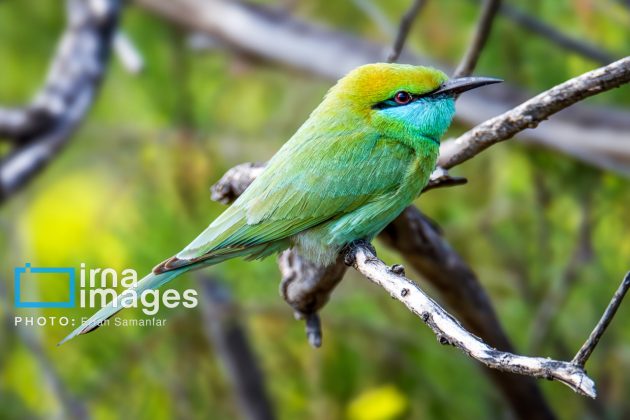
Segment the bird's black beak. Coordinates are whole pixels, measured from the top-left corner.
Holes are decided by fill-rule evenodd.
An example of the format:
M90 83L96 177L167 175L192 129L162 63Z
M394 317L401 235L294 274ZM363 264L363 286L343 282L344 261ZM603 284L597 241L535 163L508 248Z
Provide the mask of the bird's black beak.
M483 86L502 82L503 80L494 78L482 77L463 77L449 80L442 84L436 91L432 92L432 95L438 95L442 94L447 95L457 95L466 91L474 89Z

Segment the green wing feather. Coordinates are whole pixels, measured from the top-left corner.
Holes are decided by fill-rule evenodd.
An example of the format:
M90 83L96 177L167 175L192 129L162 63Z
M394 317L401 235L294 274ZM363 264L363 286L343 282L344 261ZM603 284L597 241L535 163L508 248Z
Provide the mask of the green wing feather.
M414 157L413 150L397 142L363 131L341 131L336 136L328 132L324 135L316 135L300 130L272 159L265 170L239 198L236 202L219 217L189 245L176 256L176 268L227 253L235 252L286 239L305 230L348 213L398 188ZM311 137L302 142L304 136Z

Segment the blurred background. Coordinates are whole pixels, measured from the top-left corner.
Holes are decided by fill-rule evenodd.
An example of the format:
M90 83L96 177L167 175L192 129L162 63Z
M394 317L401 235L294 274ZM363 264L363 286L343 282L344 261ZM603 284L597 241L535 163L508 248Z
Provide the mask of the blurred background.
M49 164L18 188L3 191L0 224L1 265L0 418L233 418L249 414L226 358L222 327L209 325L223 316L260 371L258 401L280 419L514 418L519 417L478 364L455 349L438 345L429 328L383 291L350 270L322 312L324 346L313 350L305 339L304 328L278 294L279 273L274 257L260 262L230 261L205 271L204 278L188 274L172 284L175 289L199 289L198 308L161 309L158 316L167 320L165 327L104 328L59 347L54 345L72 329L67 326L15 327L14 316L89 316L92 309L18 309L13 306L13 268L29 262L35 266L135 268L141 275L185 245L225 208L210 199L209 187L236 163L266 160L294 133L336 79L356 65L387 58L402 15L410 7L408 0L271 0L250 2L141 0L127 3L70 1L12 0L0 2L0 104L5 111L33 103L40 105L65 88L69 104L81 87L102 76L101 88L86 103L80 127L72 136L29 133L23 143L5 129L0 148L5 166L22 146L49 142ZM470 180L466 186L430 191L415 203L443 228L446 240L473 268L491 298L503 327L520 353L570 360L593 328L629 265L630 91L628 86L594 97L508 142L496 146L451 171ZM538 0L526 2L504 2L474 74L503 78L507 84L477 91L458 103L459 118L445 137L452 137L550 87L628 54L630 47L630 3L622 0ZM557 418L630 418L630 305L623 306L586 368L598 385L599 399L592 402L558 383L537 381ZM466 0L428 1L422 6L399 62L430 63L451 72L464 52L478 16L481 2ZM92 37L95 75L74 85L52 84L40 92L63 35ZM401 257L376 243L381 258L391 265ZM213 303L207 285L226 287L219 294L220 305ZM407 271L439 301L441 296L416 273ZM123 311L123 318L144 318L139 308ZM97 46L114 38L111 57ZM57 70L72 81L72 64ZM89 30L90 13L96 14L96 35Z

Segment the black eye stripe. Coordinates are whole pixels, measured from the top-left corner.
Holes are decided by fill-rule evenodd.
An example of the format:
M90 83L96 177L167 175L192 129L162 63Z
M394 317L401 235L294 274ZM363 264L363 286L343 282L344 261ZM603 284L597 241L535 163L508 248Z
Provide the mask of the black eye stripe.
M376 104L371 108L375 109L384 109L388 108L402 106L391 100L385 100L387 101L383 101Z
M404 106L414 102L422 98L427 97L431 95L439 89L439 87L431 91L420 94L415 94L404 91L411 96L411 100L406 103L400 103L396 102L395 98L397 94L402 91L398 91L391 97L384 101L380 102L376 104L371 108L376 109L383 109L395 107Z

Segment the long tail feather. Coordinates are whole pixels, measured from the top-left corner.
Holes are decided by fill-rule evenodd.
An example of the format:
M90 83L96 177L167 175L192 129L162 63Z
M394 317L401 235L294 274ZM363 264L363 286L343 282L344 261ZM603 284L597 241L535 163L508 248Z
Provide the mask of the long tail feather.
M188 265L178 267L173 267L167 271L164 271L165 263L159 265L149 274L139 281L135 289L138 299L144 291L157 289L185 272L216 264L223 261L236 257L259 258L263 258L288 247L288 242L284 241L277 242L264 244L219 255L205 257L196 261L190 261ZM119 295L106 306L102 308L80 326L58 343L60 345L79 335L85 334L95 330L99 327L107 320L123 309L125 308L121 303L125 296ZM170 259L166 261L174 261L176 260Z
M79 335L85 334L96 329L106 321L124 308L121 303L124 296L119 295L106 306L102 308L98 311L80 326L58 343L58 346L66 342ZM186 271L190 270L193 267L189 266L178 269L157 274L152 272L139 281L135 289L138 299L143 292L159 288L166 283Z

